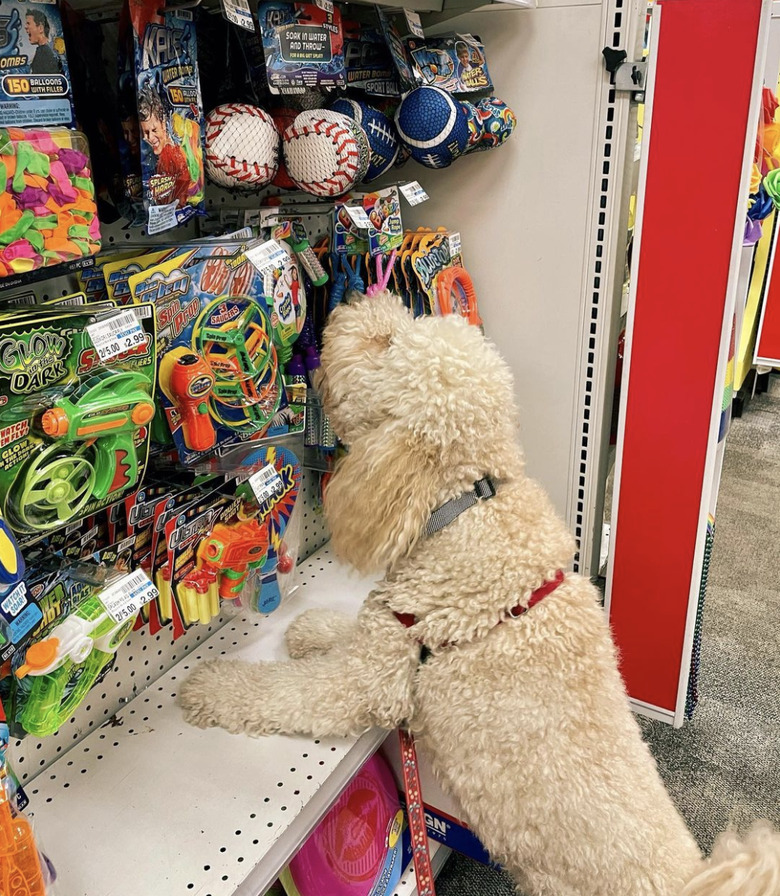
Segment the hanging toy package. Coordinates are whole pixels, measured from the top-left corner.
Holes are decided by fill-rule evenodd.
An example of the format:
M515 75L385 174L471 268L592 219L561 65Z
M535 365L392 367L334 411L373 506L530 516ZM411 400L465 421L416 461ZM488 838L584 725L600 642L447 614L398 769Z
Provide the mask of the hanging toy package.
M248 510L266 528L268 535L268 549L264 562L247 589L244 607L251 612L264 614L273 613L297 588L295 572L300 550L301 534L301 512L298 506L298 496L301 489L301 468L299 458L302 454L302 439L298 438L285 438L283 444L265 445L242 455L238 461L239 451L225 460L238 469L236 494L242 497Z
M2 42L0 49L0 66L3 76L0 80L0 126L28 127L33 126L72 125L74 118L71 83L65 49L61 16L58 4L49 0L0 0L0 18Z
M130 5L135 57L136 99L139 130L144 203L148 214L147 229L150 234L159 233L186 222L196 215L205 214L203 151L204 120L198 73L195 29L191 11L181 9L167 9L161 12L158 0L141 0Z
M0 702L0 892L5 896L51 896L53 890L49 888L56 876L53 868L45 857L39 853L30 820L21 812L21 806L27 802L21 791L16 791L15 780L8 766L6 752L10 737L2 702Z
M341 15L340 10L331 4L327 10L313 3L269 1L259 3L257 13L261 28L269 88L272 94L302 94L308 88L327 90L346 87L346 82Z

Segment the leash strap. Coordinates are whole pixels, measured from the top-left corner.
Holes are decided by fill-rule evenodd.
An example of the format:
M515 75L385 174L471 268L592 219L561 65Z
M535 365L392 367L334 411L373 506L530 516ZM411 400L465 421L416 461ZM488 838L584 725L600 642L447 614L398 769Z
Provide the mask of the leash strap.
M399 729L399 735L405 793L413 853L413 862L417 883L417 896L436 896L428 846L428 841L420 783L416 750L413 735L405 729Z

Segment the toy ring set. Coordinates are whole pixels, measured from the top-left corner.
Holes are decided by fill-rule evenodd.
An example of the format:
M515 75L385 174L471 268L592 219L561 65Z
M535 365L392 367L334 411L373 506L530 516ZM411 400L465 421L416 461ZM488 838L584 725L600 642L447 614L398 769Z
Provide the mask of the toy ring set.
M6 520L17 533L37 537L105 507L136 487L144 475L149 445L149 425L154 414L155 362L154 319L149 306L139 306L128 328L102 306L6 310L0 318L0 443L0 498Z
M372 257L359 228L341 205L334 214L334 240L339 250L347 254L331 253L325 242L317 247L330 271L331 285L329 289L314 289L313 300L320 321L353 290L373 292L377 287L387 287L400 296L415 315L458 313L477 326L481 325L473 283L462 261L459 234L440 229L435 231L422 228L402 234L399 245L386 260Z
M232 248L223 245L187 251L130 277L129 286L135 302L150 301L155 305L158 327L160 398L181 461L190 465L205 453L273 433L272 420L287 405L279 357L299 333L306 310L302 282L292 275L282 284L274 283L270 302L266 300L265 280L248 260L239 242Z

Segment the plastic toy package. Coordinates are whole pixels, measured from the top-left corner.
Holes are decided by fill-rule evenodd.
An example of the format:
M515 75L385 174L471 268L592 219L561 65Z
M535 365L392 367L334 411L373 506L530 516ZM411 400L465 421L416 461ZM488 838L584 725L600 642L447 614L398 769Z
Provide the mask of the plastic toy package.
M54 867L39 849L30 819L21 812L28 803L10 767L6 753L10 737L4 706L0 700L0 892L9 896L53 896L54 891L51 887L57 877Z
M9 127L0 129L0 180L4 186L0 201L0 277L27 273L44 267L88 258L99 251L101 237L86 139L79 132L58 128L47 130Z
M304 288L296 270L286 280L269 283L243 254L243 244L211 246L190 250L129 278L130 288L135 301L150 301L155 305L158 325L159 395L181 462L193 464L206 452L212 453L274 432L274 422L287 405L280 361L299 332L305 312ZM282 267L292 272L293 265ZM281 424L289 430L289 421Z
M314 3L298 2L293 3L270 0L259 4L257 14L261 30L269 89L274 94L299 94L310 88L325 90L345 87L346 83L341 16L339 9L333 6L327 11Z
M158 0L139 0L130 6L135 56L136 96L144 202L147 212L147 229L150 234L158 233L184 223L199 214L205 214L204 189L203 142L204 121L197 66L197 46L192 12L181 9L167 9L161 14Z
M344 53L346 72L347 88L360 90L370 95L389 97L398 97L401 93L400 81L388 47L383 36L379 30L362 22L343 20L344 42Z
M30 127L35 126L71 125L74 118L71 87L59 6L51 0L0 0L0 20L2 43L0 50L0 68L4 74L0 81L0 126Z
M52 735L71 717L90 689L106 675L113 665L116 652L135 625L137 609L116 615L105 602L110 587L119 577L118 571L85 564L71 564L65 569L41 573L38 580L41 592L37 599L44 618L25 649L16 651L11 659L10 674L0 680L0 693L8 711L11 730L17 737L28 733L40 737Z
M245 591L241 601L244 610L266 614L276 609L295 589L295 573L301 542L301 512L298 508L298 498L302 484L300 459L303 451L302 435L298 433L255 448L241 447L216 460L216 468L225 470L226 479L243 502L244 512L256 519L267 529L268 549L264 562L257 568L258 576Z
M155 364L154 314L150 305L118 316L116 311L96 313L91 305L73 309L52 307L6 312L0 319L0 497L9 525L29 540L96 512L138 486L146 469L149 444L149 425L154 414ZM128 314L133 318L126 330Z
M493 85L488 70L484 46L478 38L468 34L453 34L434 38L408 38L406 44L416 79L419 84L433 85L452 93L460 94L477 93L484 93L492 90Z

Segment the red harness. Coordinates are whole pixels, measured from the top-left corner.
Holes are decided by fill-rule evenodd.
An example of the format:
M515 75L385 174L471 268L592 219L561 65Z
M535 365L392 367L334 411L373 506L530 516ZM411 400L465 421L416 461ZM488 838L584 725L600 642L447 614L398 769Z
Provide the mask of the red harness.
M563 570L559 570L553 579L546 582L532 593L529 599L527 606L517 605L509 610L509 616L512 618L517 618L532 608L561 585L565 578L565 574ZM417 618L412 614L395 612L394 614L398 621L406 628L412 628L417 622ZM502 619L498 624L501 624Z

